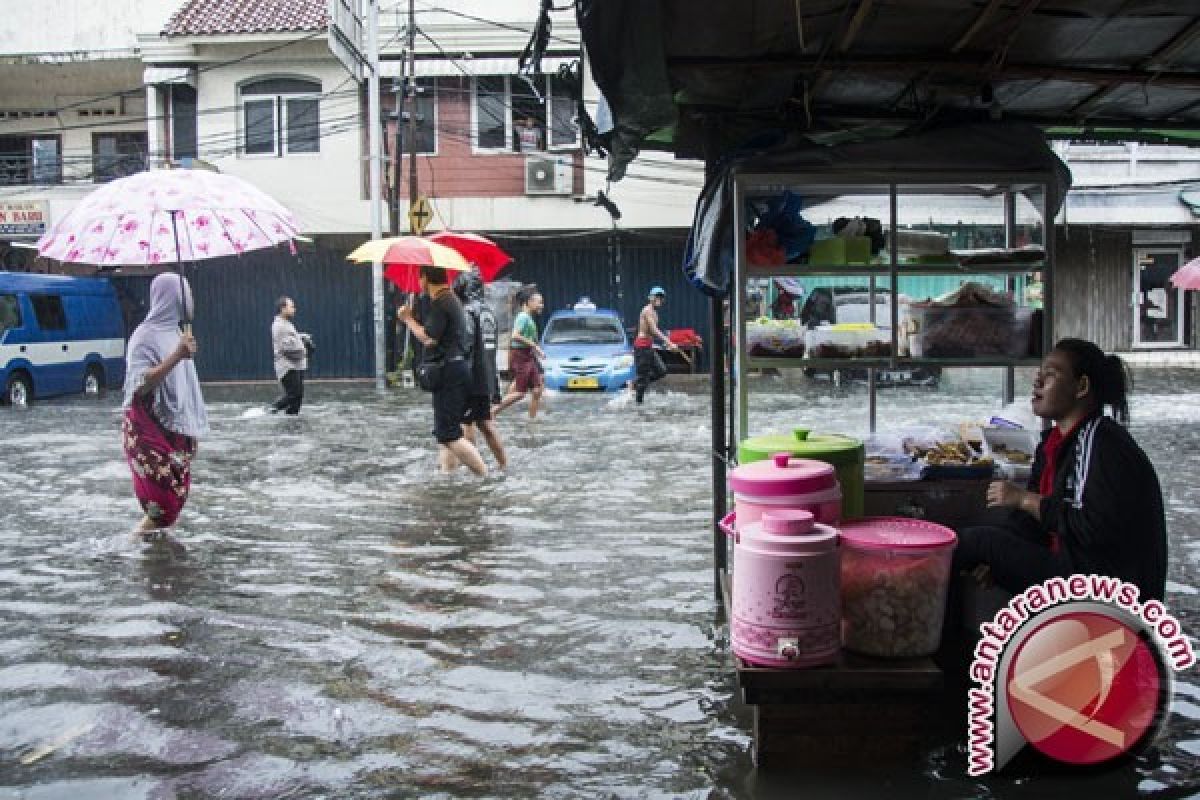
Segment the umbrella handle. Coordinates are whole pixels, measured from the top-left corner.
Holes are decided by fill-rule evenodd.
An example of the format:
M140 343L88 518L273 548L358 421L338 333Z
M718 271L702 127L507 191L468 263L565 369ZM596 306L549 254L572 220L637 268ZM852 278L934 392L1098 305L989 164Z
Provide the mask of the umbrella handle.
M185 333L191 334L192 311L189 307L187 288L185 283L184 268L181 256L181 250L177 224L178 210L171 210L172 229L176 252L180 286L183 322L180 326Z

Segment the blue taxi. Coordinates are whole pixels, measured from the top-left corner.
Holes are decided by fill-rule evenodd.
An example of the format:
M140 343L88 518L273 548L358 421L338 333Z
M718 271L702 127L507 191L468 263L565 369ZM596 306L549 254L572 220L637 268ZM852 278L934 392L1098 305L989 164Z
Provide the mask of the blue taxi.
M633 350L619 315L613 310L599 309L585 297L570 309L553 313L547 321L541 339L541 346L545 354L545 386L550 389L570 391L614 391L624 388L635 376Z

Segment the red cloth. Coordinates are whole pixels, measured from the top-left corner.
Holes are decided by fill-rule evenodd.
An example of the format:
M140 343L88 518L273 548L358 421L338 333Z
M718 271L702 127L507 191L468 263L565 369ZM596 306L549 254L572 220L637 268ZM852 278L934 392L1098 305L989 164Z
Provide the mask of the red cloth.
M679 346L701 346L702 340L693 328L679 328L670 330L668 337L671 342Z
M131 406L125 413L123 425L123 446L132 475L135 493L144 512L161 528L173 525L186 502L190 488L190 465L196 450L196 439L165 429L152 414L153 393L136 396Z
M1082 419L1068 433L1064 434L1059 426L1053 427L1046 439L1043 446L1044 463L1039 479L1038 493L1043 497L1049 496L1053 493L1058 460L1063 443L1081 424ZM1055 532L1050 532L1050 551L1057 553L1059 549L1059 538Z
M1053 491L1058 459L1063 442L1073 434L1084 420L1079 420L1071 430L1064 434L1059 426L1053 427L1047 437L1043 446L1044 464L1039 479L1039 494L1044 497L1052 495Z
M642 349L653 348L653 340L650 336L642 335L638 335L634 341L634 347L637 349Z

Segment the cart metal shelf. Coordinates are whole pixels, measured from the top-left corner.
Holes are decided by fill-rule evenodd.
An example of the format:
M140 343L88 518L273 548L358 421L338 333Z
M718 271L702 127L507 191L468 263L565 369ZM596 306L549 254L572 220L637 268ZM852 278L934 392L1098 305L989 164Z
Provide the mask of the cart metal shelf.
M893 370L914 367L1005 367L1004 401L1012 401L1014 368L1038 365L1039 358L984 355L974 358L915 358L898 356L837 359L748 356L746 332L747 283L750 279L780 277L866 277L872 279L864 291L899 297L902 280L911 277L940 276L1004 276L1011 292L1018 276L1041 272L1043 287L1042 353L1050 350L1053 334L1053 220L1047 217L1046 199L1053 176L1047 173L996 173L953 170L938 173L897 169L854 173L816 168L807 172L782 174L734 173L733 225L735 244L731 321L734 389L729 410L727 452L736 452L736 444L749 436L747 371L751 369L844 369ZM1005 247L1015 246L1018 195L1026 195L1034 209L1033 223L1042 226L1044 257L1036 261L1007 261L993 264L901 263L896 236L889 236L889 249L879 264L747 264L745 228L748 199L765 197L790 190L803 195L810 205L852 198L864 208L888 211L878 216L887 231L898 231L902 204L909 215L913 197L932 196L997 198L1003 223ZM891 353L899 353L899 304L892 301L890 321ZM876 430L876 391L874 379L867 381L869 396L869 430ZM873 317L877 304L868 302Z

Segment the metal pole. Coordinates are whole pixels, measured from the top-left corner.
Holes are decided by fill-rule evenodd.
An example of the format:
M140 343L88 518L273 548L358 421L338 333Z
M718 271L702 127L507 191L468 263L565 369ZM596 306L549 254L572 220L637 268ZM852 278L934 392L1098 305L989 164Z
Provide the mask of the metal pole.
M369 184L371 237L374 241L382 237L382 138L381 121L378 29L379 25L378 0L367 0L368 94ZM372 282L375 358L375 383L378 391L386 388L385 372L386 342L384 323L384 301L383 268L381 263L372 263Z
M1014 247L1015 237L1016 197L1010 186L1003 194L1004 240L1004 247L1010 249ZM1013 366L1008 366L1003 371L1002 394L1002 404L1013 404L1015 397L1015 376ZM1006 290L1011 293L1015 293L1016 285L1015 275L1010 274L1005 278ZM1022 305L1018 300L1017 305Z
M719 525L727 513L727 461L730 451L727 442L726 414L725 349L724 300L719 296L710 297L709 310L710 336L710 376L711 390L710 411L713 514L712 524L714 567L714 587L718 610L723 610L721 577L728 567L727 540ZM705 153L706 167L705 171L706 181L716 179L716 156L714 124L708 120ZM738 275L731 277L730 292L736 292Z

